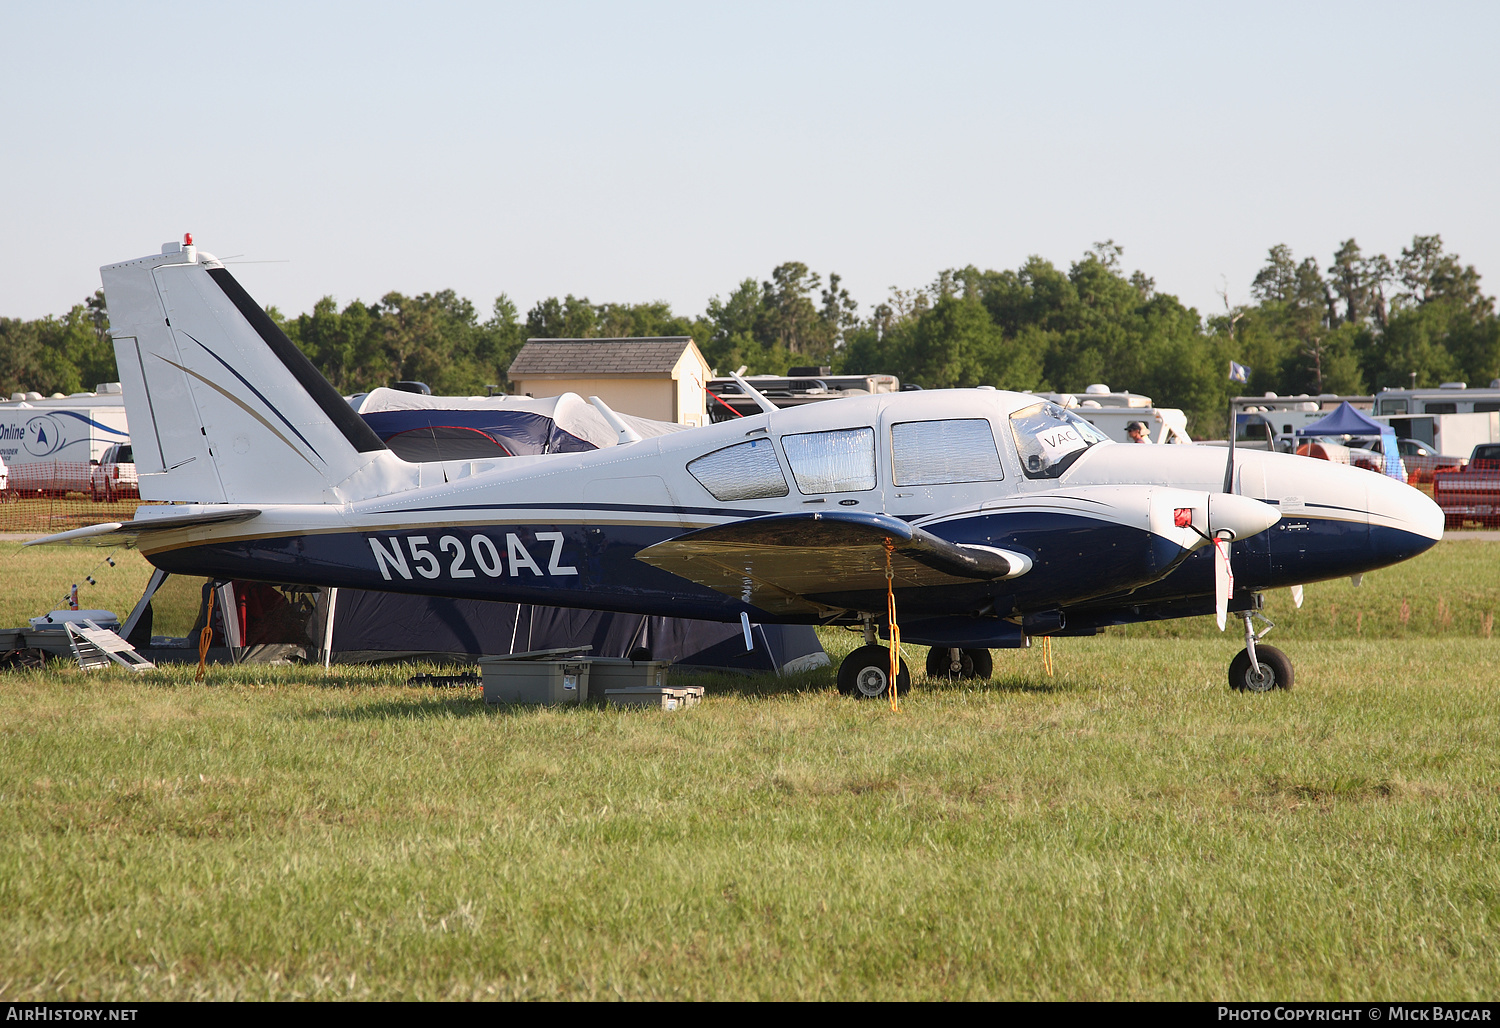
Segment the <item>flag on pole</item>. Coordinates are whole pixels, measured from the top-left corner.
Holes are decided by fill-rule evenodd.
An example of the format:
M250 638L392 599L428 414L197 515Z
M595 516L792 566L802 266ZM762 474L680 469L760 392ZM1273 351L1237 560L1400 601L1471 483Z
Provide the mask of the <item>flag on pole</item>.
M1248 383L1248 379L1252 369L1246 366L1237 363L1231 360L1229 370L1229 380L1234 382L1243 383Z

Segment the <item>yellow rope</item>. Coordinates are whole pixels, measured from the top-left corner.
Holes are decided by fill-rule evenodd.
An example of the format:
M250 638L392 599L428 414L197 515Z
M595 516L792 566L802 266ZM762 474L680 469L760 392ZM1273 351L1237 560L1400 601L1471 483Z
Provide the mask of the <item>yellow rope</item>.
M889 655L889 668L888 691L891 709L895 712L899 712L899 702L897 686L900 663L900 631L897 622L893 586L893 573L892 558L894 550L894 542L888 536L884 542L886 561L885 573L888 593Z
M1052 676L1054 673L1051 648L1051 636L1043 636L1043 650L1044 666L1048 676Z
M206 657L211 644L212 636L212 620L214 604L215 590L210 590L209 594L205 626L200 632L199 647L200 658L195 681L202 681L206 673Z

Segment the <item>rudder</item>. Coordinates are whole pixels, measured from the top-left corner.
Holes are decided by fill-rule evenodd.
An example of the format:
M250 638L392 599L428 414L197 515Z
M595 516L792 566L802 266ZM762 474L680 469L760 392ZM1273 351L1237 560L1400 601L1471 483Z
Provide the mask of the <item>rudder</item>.
M101 270L143 499L201 502L340 502L380 495L408 485L406 468L216 259L190 245L165 245L161 254L107 266Z

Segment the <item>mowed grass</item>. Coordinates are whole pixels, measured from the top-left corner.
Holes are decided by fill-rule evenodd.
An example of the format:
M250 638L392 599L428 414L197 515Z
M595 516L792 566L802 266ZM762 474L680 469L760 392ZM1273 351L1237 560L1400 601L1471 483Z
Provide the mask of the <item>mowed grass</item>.
M1051 677L1039 651L998 651L991 683L918 686L899 711L838 696L830 669L785 679L707 676L704 705L672 713L597 708L486 708L475 690L406 688L415 668L211 668L203 685L184 667L137 679L122 671L89 676L63 665L0 676L0 998L1098 999L1401 998L1493 999L1500 976L1500 707L1494 696L1500 647L1477 619L1494 603L1500 546L1451 543L1388 573L1399 588L1326 582L1270 638L1297 662L1297 689L1264 697L1229 693L1224 678L1236 637L1147 638L1138 630L1054 642ZM1372 605L1361 635L1332 629L1325 610L1348 594ZM1400 595L1420 611L1443 593L1454 621L1400 619ZM841 631L824 636L836 660L858 637ZM1390 616L1401 637L1372 632L1374 618Z

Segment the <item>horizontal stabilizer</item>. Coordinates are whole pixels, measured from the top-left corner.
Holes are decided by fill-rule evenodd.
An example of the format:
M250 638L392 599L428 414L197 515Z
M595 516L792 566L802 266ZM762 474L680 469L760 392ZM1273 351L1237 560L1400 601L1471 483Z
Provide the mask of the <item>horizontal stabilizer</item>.
M105 547L134 546L137 539L144 533L246 521L262 513L256 509L238 508L199 514L142 519L126 522L109 522L59 533L28 541L24 546L47 545L67 545Z
M993 548L952 543L888 515L854 512L815 512L761 517L695 531L643 549L637 559L770 612L781 614L817 612L825 607L810 596L885 589L888 539L892 582L896 589L913 588L1016 577L1031 569L1031 560L1026 555Z

